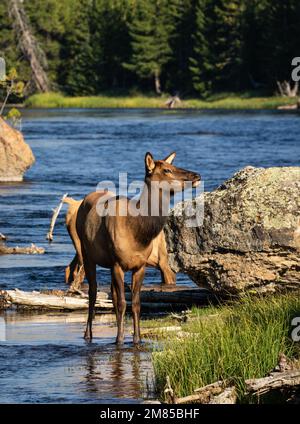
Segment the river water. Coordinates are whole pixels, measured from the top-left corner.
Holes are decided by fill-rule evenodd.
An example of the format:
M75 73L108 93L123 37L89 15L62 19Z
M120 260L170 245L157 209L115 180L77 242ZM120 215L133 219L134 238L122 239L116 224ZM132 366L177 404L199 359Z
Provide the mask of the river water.
M0 289L18 288L26 290L64 288L64 267L72 258L74 252L64 225L63 213L59 216L54 233L54 241L50 246L45 239L52 211L64 192L78 199L96 188L98 181L111 180L117 184L119 172L128 172L128 182L143 178L145 151L151 151L155 158L162 158L173 151L177 152L176 165L201 173L205 190L209 192L242 167L249 165L261 167L278 166L299 166L300 146L300 115L296 113L254 112L123 110L23 110L22 130L36 157L36 163L26 174L24 183L0 184L0 231L6 235L11 245L27 245L32 242L46 248L46 254L37 256L13 255L0 257ZM104 317L96 317L97 334L93 345L86 345L82 338L85 316L25 315L6 313L0 316L0 402L100 402L137 401L145 396L152 373L147 349L137 353L130 344L130 326L127 331L128 339L124 349L120 353L112 343L115 336L114 319L104 323ZM160 283L160 273L156 270L148 269L145 284ZM98 269L98 286L109 284L110 278L108 270ZM193 284L183 275L178 275L179 284Z

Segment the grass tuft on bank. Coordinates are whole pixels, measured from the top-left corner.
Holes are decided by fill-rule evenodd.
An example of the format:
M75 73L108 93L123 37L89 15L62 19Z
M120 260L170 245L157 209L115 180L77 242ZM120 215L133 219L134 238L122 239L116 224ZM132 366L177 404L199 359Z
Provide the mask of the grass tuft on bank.
M165 95L161 97L141 95L120 95L118 96L108 95L72 97L65 96L60 93L51 92L51 93L36 94L26 99L25 106L31 108L166 108L166 102L169 96ZM215 95L205 100L197 99L189 99L183 100L176 108L199 109L251 109L255 110L264 109L275 109L280 105L296 103L297 99L277 97L253 97L250 92L239 95L231 93L222 93L224 94Z
M299 359L300 345L291 339L291 320L296 316L300 316L300 299L298 293L279 296L259 298L248 296L238 302L231 305L192 310L192 318L181 328L190 335L183 338L177 338L175 334L170 333L162 342L162 348L153 352L153 361L157 391L160 398L164 400L164 391L167 375L177 397L186 396L193 393L195 389L219 380L231 379L237 388L239 401L243 403L245 394L244 379L265 377L277 364L279 354L284 353L287 357Z

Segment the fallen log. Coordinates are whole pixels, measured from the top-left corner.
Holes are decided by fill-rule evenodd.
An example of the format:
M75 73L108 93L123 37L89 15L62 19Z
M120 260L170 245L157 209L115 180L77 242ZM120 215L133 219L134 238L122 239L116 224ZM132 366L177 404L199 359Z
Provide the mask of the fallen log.
M290 360L285 354L281 353L280 352L277 366L265 377L245 380L246 390L244 394L247 396L256 395L261 395L273 390L284 389L293 389L297 392L300 386L300 373L299 362ZM195 403L216 404L235 404L237 400L237 394L236 387L228 380L221 380L199 388L194 390L193 394L178 399L171 386L169 377L167 375L166 386L164 392L170 403L183 404L197 402Z
M62 295L47 294L34 291L32 292L27 292L16 289L12 290L0 291L0 297L7 303L19 307L64 310L82 310L88 308L88 298ZM95 307L97 309L113 310L112 301L108 297L107 293L100 292L97 296Z
M182 404L195 402L200 403L209 403L213 397L214 396L218 395L224 391L226 387L226 383L223 381L219 381L212 383L202 387L195 390L193 394L180 398L176 398L175 401L176 404Z
M270 373L270 375L266 377L254 379L249 379L245 381L248 394L263 394L275 389L287 388L296 386L300 386L300 369L295 370L291 370L283 372L278 372L278 371Z
M17 247L9 247L4 244L0 243L0 255L3 254L43 254L45 253L45 249L41 247L39 247L32 243L31 246L23 247L15 246Z
M0 304L3 309L14 305L20 308L43 309L69 310L67 311L84 310L88 308L88 295L84 292L80 290L70 290L66 291L58 290L53 290L41 293L36 291L28 292L22 291L18 289L12 290L0 291ZM182 311L188 307L186 304L173 302L169 303L161 301L154 302L141 300L141 311L146 314L178 311ZM97 297L96 309L108 309L110 312L113 308L113 304L107 292L98 292ZM127 312L131 312L132 305L131 300L127 300ZM129 295L127 299L131 299Z
M149 314L153 313L168 312L181 311L187 309L188 306L185 304L180 303L180 304L173 303L155 302L149 302L145 301L144 303L142 300L141 305L141 312L144 313ZM130 312L131 305L131 301L127 301L127 312Z
M30 292L22 291L18 289L10 290L0 291L0 296L2 306L16 306L19 308L35 309L62 310L69 311L84 310L88 309L88 295L82 292L78 292L78 294L67 292L57 291L59 292L41 293L36 291ZM173 303L153 303L141 302L141 308L144 313L164 312L174 310L175 305L177 307L183 308L184 304L176 305ZM113 310L113 305L111 300L106 292L98 292L95 308L111 311ZM130 312L131 308L131 304L130 300L127 304L127 312Z
M170 385L169 379L167 382L165 393L169 395L172 403L181 404L191 403L195 402L199 403L220 404L235 404L237 400L236 386L230 385L224 381L219 381L200 388L196 389L193 394L177 399ZM300 369L292 369L284 372L276 371L271 373L266 377L254 379L249 379L245 381L246 387L246 395L261 395L273 390L280 389L295 388L300 385Z
M233 386L229 387L227 387L223 392L218 395L213 397L209 402L209 404L235 404L237 400L237 396L235 387Z
M217 404L236 403L236 392L234 386L226 387L226 381L219 381L215 382L194 390L194 393L185 397L177 398L171 386L169 377L167 377L165 390L164 391L165 395L169 398L169 403L178 404L189 404L194 402L204 404L213 403Z
M207 291L202 291L198 289L185 289L187 290L174 291L170 292L156 291L141 291L141 302L150 303L166 303L175 304L194 305L205 304L211 296ZM126 300L131 300L131 293L126 292L125 295Z

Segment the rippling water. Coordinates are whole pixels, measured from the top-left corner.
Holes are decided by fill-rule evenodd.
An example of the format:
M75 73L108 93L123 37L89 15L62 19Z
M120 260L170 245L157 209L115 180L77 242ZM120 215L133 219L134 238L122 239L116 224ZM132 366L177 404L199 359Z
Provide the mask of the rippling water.
M155 157L161 158L175 150L177 154L176 165L199 172L204 180L206 192L212 190L238 170L247 165L267 167L272 166L299 166L300 148L299 136L300 124L300 115L268 112L238 112L232 113L187 111L109 110L24 110L23 132L36 157L36 163L27 173L24 183L0 184L0 231L7 235L11 245L27 245L32 242L46 248L46 254L38 256L0 256L0 289L7 289L16 287L27 290L51 288L64 288L64 268L73 256L73 248L64 225L63 212L59 217L55 229L55 241L50 246L45 240L51 215L51 209L57 205L62 194L66 192L76 198L82 198L86 193L95 190L98 181L111 180L117 183L119 172L128 172L129 181L143 178L144 170L143 158L146 151L151 151ZM89 360L107 358L114 352L107 340L88 348L81 339L83 323L77 326L75 339L69 343L55 339L53 343L42 337L42 333L31 340L34 319L25 341L12 334L10 341L0 345L1 382L0 401L33 402L70 401L103 401L108 398L115 401L124 395L122 387L127 387L113 370L110 360L101 364L102 371L109 369L117 376L112 391L101 377L97 384L88 378ZM147 273L146 284L160 281L159 271L149 269ZM106 270L100 269L98 273L99 284L107 285L111 278ZM122 361L131 361L133 352L124 350L124 356L119 364L129 369ZM142 388L139 392L127 390L127 399L142 396ZM54 331L69 333L71 326L63 327L56 325ZM74 365L71 374L65 373L71 356ZM183 284L191 284L185 276L179 274L178 281ZM58 375L64 376L57 385L49 380ZM18 325L13 319L7 325L12 329ZM92 384L95 390L88 390ZM23 368L29 367L28 373ZM132 368L128 375L133 375ZM144 380L143 376L137 382ZM5 390L9 385L10 391Z
M113 315L97 315L94 325L94 334L93 343L86 343L82 338L82 331L86 318L85 314L72 313L68 314L54 313L30 315L9 312L0 318L0 403L71 403L140 402L144 397L153 395L153 376L150 357L146 344L140 350L133 348L130 333L131 328L130 323L126 327L125 346L121 349L117 349L114 343L116 332Z

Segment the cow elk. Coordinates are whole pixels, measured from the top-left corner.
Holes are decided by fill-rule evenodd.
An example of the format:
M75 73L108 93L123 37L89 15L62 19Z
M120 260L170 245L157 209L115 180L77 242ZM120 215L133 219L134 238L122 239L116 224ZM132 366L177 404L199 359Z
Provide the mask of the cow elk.
M70 291L79 290L84 280L85 275L84 271L82 254L81 243L76 230L76 222L78 209L83 200L76 200L70 197L66 197L63 201L69 205L69 206L65 219L67 229L76 251L75 256L65 270L65 282L70 285ZM161 273L162 284L167 286L176 285L176 273L173 272L168 262L168 254L164 232L163 229L153 241L151 254L147 260L147 266L152 267L159 268ZM107 195L107 192L97 192L98 194L93 194L93 199L97 195L99 200L104 194ZM111 192L112 197L115 195Z
M199 174L183 169L175 167L172 163L176 155L174 152L163 160L155 160L150 152L145 154L145 179L144 187L134 209L131 200L120 196L115 197L99 196L97 192L87 196L79 206L76 221L76 230L81 243L83 263L89 286L89 309L85 337L88 341L92 339L92 323L97 292L96 271L96 265L111 269L111 284L112 298L117 320L117 345L124 342L124 321L126 306L124 280L124 272L132 271L132 282L131 286L132 298L132 308L134 331L133 342L137 345L140 341L140 292L144 277L146 265L153 248L153 241L161 232L165 224L170 203L170 196L185 189L188 181L195 188L200 182ZM137 208L140 213L136 213Z

